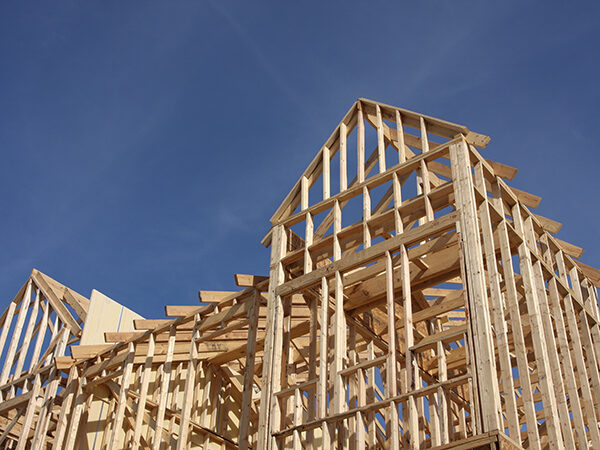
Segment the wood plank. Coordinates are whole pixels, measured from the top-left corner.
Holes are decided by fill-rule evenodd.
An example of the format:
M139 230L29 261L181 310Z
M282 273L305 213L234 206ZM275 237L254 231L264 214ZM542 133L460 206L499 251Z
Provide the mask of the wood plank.
M515 168L486 158L487 163L491 166L496 176L498 176L510 181L514 178L518 171L519 170Z
M198 295L200 302L205 303L217 303L228 297L233 295L237 293L236 291L213 291L199 290ZM238 291L241 292L243 291Z
M234 274L236 284L241 287L255 287L259 284L264 282L268 280L268 276L251 275L245 274Z
M534 214L535 218L539 221L543 228L545 230L552 234L556 234L562 228L562 224L558 222L540 215L538 214Z
M577 266L590 281L598 288L600 287L600 270L594 268L590 266L579 261L574 261Z
M572 257L577 259L581 257L584 251L584 249L554 237L554 239L558 245L563 251L566 254Z
M518 189L511 186L510 188L519 201L524 205L533 208L537 208L541 201L541 197Z
M448 312L465 307L464 300L464 292L461 290L435 301L429 308L426 308L413 313L413 322L417 323L422 321L429 320Z
M6 414L7 412L17 408L23 405L28 403L32 396L34 392L30 391L28 393L22 394L11 399L0 402L0 414Z
M413 352L422 352L436 348L438 342L442 342L446 344L452 342L462 339L467 329L466 325L458 325L460 326L455 326L443 331L427 336L408 349Z
M340 187L340 193L346 190L348 186L347 167L347 150L346 146L347 130L346 124L342 122L339 126L339 167L340 171L339 175Z
M165 315L168 317L184 317L189 315L198 313L201 309L197 306L191 305L165 305Z
M58 356L56 357L55 358L55 364L57 369L62 370L70 369L75 363L75 359L70 356Z
M383 123L380 106L376 104L376 121L377 137L378 147L377 145L378 152L379 172L382 173L386 171L385 144L384 138Z

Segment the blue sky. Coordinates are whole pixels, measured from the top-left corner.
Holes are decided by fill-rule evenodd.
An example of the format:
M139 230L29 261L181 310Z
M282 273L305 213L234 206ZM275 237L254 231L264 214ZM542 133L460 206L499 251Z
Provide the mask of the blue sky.
M129 1L65 2L3 2L0 6L0 211L0 293L6 305L34 267L88 296L94 287L147 317L162 317L164 304L196 304L198 289L233 290L233 273L267 274L269 252L259 244L273 212L356 97L367 97L456 122L493 138L484 154L520 169L512 185L543 197L538 213L564 223L558 237L586 248L582 261L600 268L598 152L594 136L600 117L600 3L506 1L342 2Z

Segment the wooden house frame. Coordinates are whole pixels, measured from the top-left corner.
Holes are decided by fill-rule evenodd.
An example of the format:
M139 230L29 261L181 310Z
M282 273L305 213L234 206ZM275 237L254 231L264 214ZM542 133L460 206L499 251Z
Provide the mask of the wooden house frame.
M264 244L272 249L268 277L236 274L237 292L199 291L202 305L166 306L167 319L147 320L130 313L128 331L108 327L96 341L86 340L87 323L97 323L94 292L89 300L36 270L0 318L0 446L7 448L142 448L341 449L600 448L600 315L597 290L600 272L578 261L583 249L555 238L561 224L533 213L541 198L508 186L517 170L481 155L490 138L459 125L361 98L349 110L273 216ZM51 337L35 339L48 328Z

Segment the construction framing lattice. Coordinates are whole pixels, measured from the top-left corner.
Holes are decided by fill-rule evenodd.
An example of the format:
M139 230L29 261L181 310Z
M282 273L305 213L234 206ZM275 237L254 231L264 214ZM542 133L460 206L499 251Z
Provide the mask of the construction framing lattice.
M398 448L600 448L600 319L597 290L600 272L578 261L583 249L554 237L561 224L533 213L541 198L508 186L517 169L486 159L479 153L490 139L463 126L360 98L350 109L271 219L272 227L262 243L271 248L270 276L236 275L238 292L199 291L202 305L165 306L167 319L147 320L95 291L88 299L35 270L0 319L0 446L7 448L154 448L329 449Z

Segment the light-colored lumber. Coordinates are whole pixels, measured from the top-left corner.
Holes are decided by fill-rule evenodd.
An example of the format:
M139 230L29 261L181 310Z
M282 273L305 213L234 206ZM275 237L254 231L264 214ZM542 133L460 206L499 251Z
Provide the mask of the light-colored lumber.
M146 319L93 289L89 299L35 269L0 316L0 443L8 448L143 448L284 450L288 449L463 448L600 448L600 312L596 287L600 285L600 271L578 261L584 249L556 238L562 224L531 212L541 198L508 186L518 170L479 154L490 138L456 124L366 99L358 99L335 127L273 215L263 242L272 249L265 276L234 273L236 291L199 291L200 304L175 296L154 318Z
M200 302L205 303L212 303L219 302L228 297L236 293L235 291L206 291L202 290L198 291L198 295Z
M0 375L0 385L4 384L7 381L11 371L18 344L21 336L22 328L24 324L30 303L32 287L32 282L30 282L24 292L23 297L20 301L20 308L19 312L13 333L4 362L4 366Z
M483 246L490 287L490 295L492 314L496 335L498 350L498 356L503 384L505 404L505 411L510 436L520 443L520 431L516 405L515 392L512 374L511 356L508 341L508 329L505 319L501 287L501 280L497 265L491 218L487 198L479 207L480 226L482 230ZM475 168L475 185L481 189L485 189L485 183L482 165L478 164Z
M522 243L519 247L520 266L527 304L533 344L535 353L543 401L545 405L544 410L551 447L561 448L562 442L555 394L554 393L552 375L548 358L549 356L545 339L540 308L540 301L534 285L534 276L530 251L526 245ZM522 235L524 234L524 226L519 205L514 205L512 212L517 231Z
M241 287L255 287L261 283L263 283L268 280L267 276L254 275L242 274L234 274L236 284Z
M469 287L471 291L469 295L469 309L473 319L473 328L479 337L474 344L476 351L480 356L477 361L478 367L478 389L481 393L481 397L487 400L482 403L484 432L498 429L500 421L500 407L498 385L496 374L495 359L491 351L491 338L490 334L491 326L485 282L483 278L483 263L481 243L479 239L479 226L474 202L473 189L466 142L462 141L451 146L451 151L453 179L460 217L463 247L465 254L465 268Z
M256 354L256 347L258 331L259 303L259 296L257 291L253 299L253 304L248 313L249 321L248 343L249 343L246 353L244 377L244 381L238 442L240 449L245 450L249 447L250 418L252 397L253 393L254 373Z

